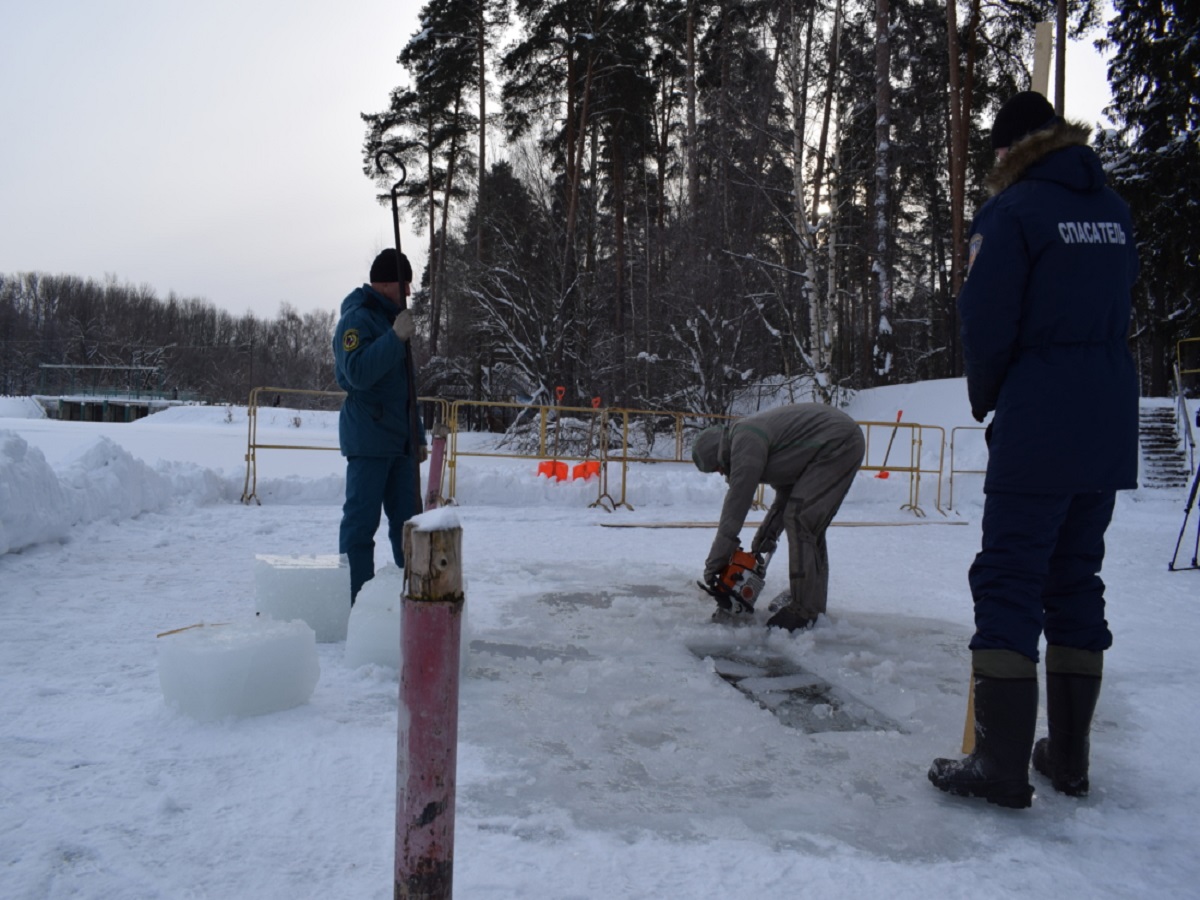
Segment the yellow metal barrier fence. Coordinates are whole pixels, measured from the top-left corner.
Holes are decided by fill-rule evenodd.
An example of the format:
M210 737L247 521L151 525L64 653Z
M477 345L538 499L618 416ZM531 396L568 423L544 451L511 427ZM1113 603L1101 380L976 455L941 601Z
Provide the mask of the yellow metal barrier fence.
M858 421L859 426L863 428L866 445L863 464L859 471L878 472L878 477L886 478L895 473L907 474L909 481L909 501L900 508L909 510L919 517L926 515L920 504L921 477L925 475L936 476L937 489L934 506L944 515L941 505L941 483L944 467L945 430L940 426L933 426L910 422ZM936 467L931 468L923 466L924 449L926 442L925 432L937 432ZM897 435L902 431L908 431L908 454L905 462L902 448L899 457L888 453L886 449L879 451L878 444L892 445L892 453L897 450L892 435ZM872 451L873 438L877 451ZM885 434L887 439L886 444L883 439Z
M620 464L620 495L616 498L606 494L602 499L607 499L611 511L621 507L634 510L628 499L629 467L631 463L655 464L662 463L691 463L690 456L685 456L685 436L689 423L698 428L724 421L731 421L735 417L635 409L609 409L606 416L618 429L620 436L620 447L614 451L606 447L605 461ZM667 438L667 446L662 456L654 454L655 446L659 443L659 434ZM756 508L761 506L761 490L755 501ZM640 445L636 440L637 435L641 437Z
M986 474L986 469L960 469L956 467L955 460L956 445L958 440L959 432L985 433L985 426L957 426L951 430L950 447L949 490L948 509L954 509L954 483L955 475L969 474L982 475Z
M260 506L262 501L257 497L258 450L307 450L340 451L340 445L317 444L263 443L258 440L258 414L261 404L260 399L263 394L275 394L277 400L284 395L330 398L339 400L346 395L341 391L325 391L294 389L264 386L253 388L250 393L247 407L248 421L248 439L245 457L247 467L241 503L248 504L252 500ZM449 408L448 402L439 398L418 398L419 403L434 404L440 414L440 421L446 421Z
M597 497L588 507L634 509L629 498L630 464L688 464L686 433L714 423L733 420L737 417L650 410L525 404L421 397L419 403L436 405L437 419L448 425L448 446L443 463L447 477L442 478L441 501L455 502L459 459L487 457L538 460L546 472L561 480L567 463L594 464L583 476L597 475ZM866 444L861 471L908 475L909 482L908 502L900 507L924 517L920 504L921 476L936 476L935 506L941 513L941 484L944 471L945 429L911 422L860 421ZM263 443L258 440L258 412L263 394L343 398L345 393L266 387L252 389L248 406L247 474L241 501L261 503L257 496L257 455L259 450L339 450L338 445ZM487 421L499 418L505 410L515 411L509 428L527 418L525 432L509 435L514 450L469 450L459 445L460 422L471 417ZM937 432L936 468L923 465L926 432ZM609 465L619 465L620 478L616 497L610 489ZM951 438L950 501L953 505L953 476L975 470L955 470ZM755 508L765 508L763 488L755 497ZM906 431L908 440L896 444L894 436ZM892 444L891 455L879 445ZM907 457L902 447L908 443ZM586 426L586 437L579 441Z
M605 410L594 407L575 407L480 401L456 400L450 406L450 444L446 463L449 475L445 498L453 503L457 489L457 468L459 458L484 457L538 460L566 466L568 462L597 462L598 496L594 504L600 504L607 491L607 472L604 458L605 444ZM486 410L485 418L496 415L492 410L516 410L513 425L520 423L523 417L528 416L529 433L509 435L514 446L524 441L525 446L517 446L510 452L468 450L459 446L459 422L464 413L474 409ZM588 435L583 452L572 452L572 443L577 436L573 433L579 429L579 420L587 421ZM566 444L562 440L562 426L565 421L564 414L571 414ZM531 444L532 426L536 421L536 441ZM597 447L595 454L591 451L593 433Z
M551 463L596 461L598 465L598 494L589 507L599 506L610 511L634 508L630 500L630 469L633 464L692 464L687 452L687 431L720 421L731 421L737 417L636 409L571 407L458 400L451 405L447 500L455 501L459 458L483 457L543 460ZM862 470L907 475L909 480L908 502L901 506L919 516L926 515L920 504L921 476L934 476L936 483L935 507L944 514L941 504L941 483L944 473L945 429L917 423L860 421L866 442ZM461 412L482 406L494 410L516 410L515 423L528 416L524 445L509 451L480 451L463 449L458 441ZM572 438L565 446L559 440L563 422L570 422L574 431L581 429L580 419L587 422L588 438L581 453ZM894 433L906 432L907 440L893 445L893 452L884 465L884 451L878 449L881 430L890 442ZM936 432L936 466L922 464L924 447L934 441L926 432ZM609 464L620 466L615 496L610 487ZM755 500L755 509L766 507L761 488ZM872 438L878 451L872 454ZM902 445L908 443L907 458ZM514 445L522 438L512 437Z
M248 421L248 440L245 458L247 467L243 493L240 501L246 505L252 500L261 505L256 493L257 487L257 454L259 450L270 449L293 450L338 450L340 446L260 443L258 439L258 413L260 405L260 397L265 393L274 393L278 398L284 395L335 398L344 397L344 392L338 391L333 392L272 387L256 387L251 390L247 407Z

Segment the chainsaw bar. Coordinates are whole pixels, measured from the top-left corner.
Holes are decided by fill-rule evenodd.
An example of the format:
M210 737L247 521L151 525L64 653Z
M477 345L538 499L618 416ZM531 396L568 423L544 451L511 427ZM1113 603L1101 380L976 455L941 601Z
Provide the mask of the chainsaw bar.
M752 594L747 602L741 594L715 587L711 587L697 580L697 585L707 594L715 600L720 610L733 615L739 615L753 613L755 599L757 591Z

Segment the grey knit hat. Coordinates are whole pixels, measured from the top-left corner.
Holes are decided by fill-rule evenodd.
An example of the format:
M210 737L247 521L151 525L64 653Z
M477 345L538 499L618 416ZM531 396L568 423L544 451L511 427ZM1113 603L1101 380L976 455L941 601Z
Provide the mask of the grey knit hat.
M719 453L723 430L723 426L715 425L706 428L698 434L693 444L692 455L692 460L700 472L709 473L719 471Z

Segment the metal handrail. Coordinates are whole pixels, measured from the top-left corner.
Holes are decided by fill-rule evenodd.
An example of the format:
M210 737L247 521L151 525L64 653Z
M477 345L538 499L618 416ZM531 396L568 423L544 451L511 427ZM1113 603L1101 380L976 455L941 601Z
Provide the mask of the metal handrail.
M1192 368L1183 368L1183 358L1185 345L1196 345L1200 350L1200 337L1183 338L1177 341L1176 354L1177 383L1179 374L1200 374L1200 367Z
M1192 427L1192 420L1188 410L1182 380L1183 371L1180 366L1180 360L1178 356L1174 364L1176 389L1175 394L1176 429L1180 432L1186 443L1187 451L1189 472L1196 472L1196 442Z

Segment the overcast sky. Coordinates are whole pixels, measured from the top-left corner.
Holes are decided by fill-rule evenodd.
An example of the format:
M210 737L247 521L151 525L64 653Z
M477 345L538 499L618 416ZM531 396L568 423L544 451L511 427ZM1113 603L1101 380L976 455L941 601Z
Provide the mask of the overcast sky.
M373 255L393 242L390 208L375 203L376 187L362 172L363 112L382 111L404 72L394 60L417 26L418 0L200 0L1 0L0 125L0 272L41 271L148 284L161 296L202 297L231 312L275 316L283 300L302 310L336 307L348 291L363 281ZM403 242L419 272L425 258L411 234Z
M393 242L390 208L375 203L376 187L362 172L363 112L381 111L404 73L394 60L415 30L421 0L188 0L0 0L0 274L37 271L148 285L160 296L199 297L233 313L274 317L284 301L302 311L333 308L364 279L373 255ZM1067 116L1096 122L1107 99L1104 68L1086 43L1068 53ZM419 277L425 263L424 240L407 230L401 239Z

